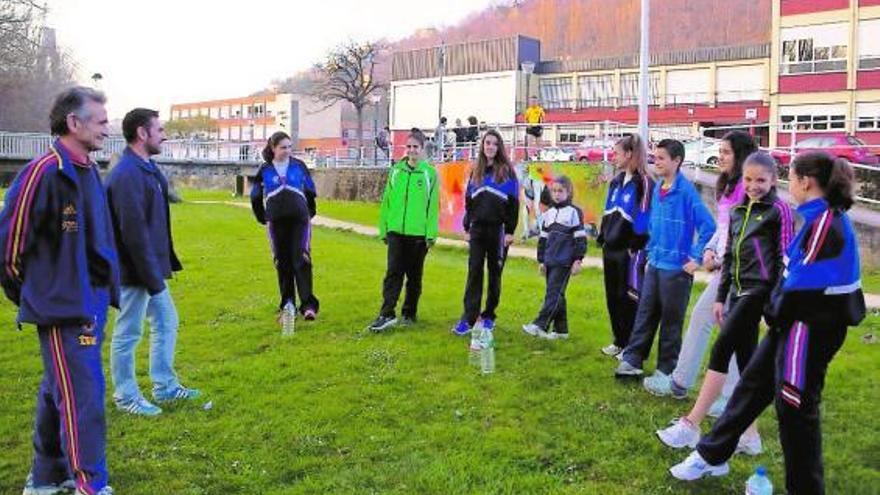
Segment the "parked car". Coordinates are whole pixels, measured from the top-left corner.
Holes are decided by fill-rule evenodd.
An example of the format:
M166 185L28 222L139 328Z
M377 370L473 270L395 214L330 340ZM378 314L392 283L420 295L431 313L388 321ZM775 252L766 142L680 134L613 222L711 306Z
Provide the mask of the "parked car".
M571 150L558 147L548 147L540 150L538 154L538 160L543 161L573 161L575 156L574 152Z
M603 160L607 149L607 158L609 161L614 159L614 141L609 140L586 138L575 150L575 160L583 162L598 162Z
M845 158L852 163L867 165L878 165L878 156L860 139L851 135L840 134L842 135L810 137L798 142L794 148L795 154L810 151L824 151L835 157ZM772 150L771 154L782 168L787 168L792 158L790 150L784 147Z
M685 142L685 158L684 163L696 165L701 167L705 166L716 167L718 163L720 140L707 138L705 139L698 139ZM702 156L700 153L702 147Z

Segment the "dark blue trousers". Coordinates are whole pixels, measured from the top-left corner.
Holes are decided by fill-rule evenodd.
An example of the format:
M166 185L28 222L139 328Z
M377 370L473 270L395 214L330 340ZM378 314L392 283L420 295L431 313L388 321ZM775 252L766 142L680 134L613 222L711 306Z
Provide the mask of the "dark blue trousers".
M646 270L632 334L628 344L623 353L623 359L636 368L642 368L643 363L649 356L659 326L658 360L656 369L668 375L675 369L681 346L682 330L694 277L682 270L662 270L649 265Z
M107 485L108 479L106 463L105 382L102 370L101 349L107 310L106 295L96 312L95 324L80 325L40 326L38 330L44 371L37 398L36 416L33 440L35 452L32 469L35 485L59 484L68 479L74 479L80 492L88 494L96 493Z

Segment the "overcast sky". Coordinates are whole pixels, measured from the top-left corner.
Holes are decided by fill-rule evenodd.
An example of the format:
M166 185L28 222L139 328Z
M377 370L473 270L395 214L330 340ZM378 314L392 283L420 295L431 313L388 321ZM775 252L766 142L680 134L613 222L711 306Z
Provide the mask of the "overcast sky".
M492 0L252 0L244 1L186 0L49 0L49 24L57 30L58 42L71 51L79 64L81 82L91 84L90 76L97 71L104 76L101 86L108 96L108 108L111 118L120 118L130 108L141 106L156 108L167 118L171 103L243 96L268 86L273 79L286 77L317 62L327 50L346 40L401 39L419 28L449 26L490 4Z

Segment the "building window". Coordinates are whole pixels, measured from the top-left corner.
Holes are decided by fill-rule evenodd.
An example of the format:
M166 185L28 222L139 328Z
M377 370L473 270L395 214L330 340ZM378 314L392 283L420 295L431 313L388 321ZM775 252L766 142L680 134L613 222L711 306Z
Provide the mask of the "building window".
M858 122L857 126L858 130L863 130L868 131L875 130L880 130L880 102L874 102L870 103L858 103L856 107L857 120Z
M780 107L780 121L783 131L790 131L794 129L798 132L817 132L842 131L846 130L846 116L845 105L804 105L806 106Z
M859 69L873 69L880 68L880 19L859 21L859 39L858 43L859 51Z
M845 71L847 67L848 33L847 23L837 23L811 26L788 28L782 30L782 51L780 63L780 74L786 75Z
M583 76L578 77L578 101L577 103L579 108L601 107L615 107L617 96L614 91L613 74L605 74L607 75Z
M621 106L630 106L638 104L639 96L639 73L629 73L621 75L620 82L620 92ZM659 104L660 88L660 72L649 72L649 105L655 105Z
M572 81L570 77L558 77L556 78L544 78L539 80L539 87L542 106L546 109L557 109L570 108L573 106Z

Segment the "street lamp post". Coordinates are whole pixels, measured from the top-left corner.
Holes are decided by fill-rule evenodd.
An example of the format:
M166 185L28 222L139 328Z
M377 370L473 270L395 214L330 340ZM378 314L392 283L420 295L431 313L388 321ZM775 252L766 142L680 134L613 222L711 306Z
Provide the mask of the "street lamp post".
M524 111L528 108L528 104L530 97L530 81L536 65L536 63L532 61L525 61L521 63L522 72L524 73L526 81L526 90L523 101L524 103ZM528 157L528 135L526 132L524 135L525 153L527 159ZM516 126L514 126L514 135L513 137L514 147L517 139L516 132Z
M438 60L439 82L439 91L438 114L437 122L439 123L443 115L443 81L445 70L445 62L446 50L445 43L442 41L438 51Z
M640 92L639 99L639 109L638 113L639 133L642 138L644 143L648 143L649 136L648 123L648 78L649 74L648 70L649 56L649 20L650 0L641 0L641 16L640 27L641 29L639 87Z
M373 166L377 168L378 162L378 112L379 104L381 101L381 95L375 93L370 95L370 99L373 105L374 112L373 113Z

